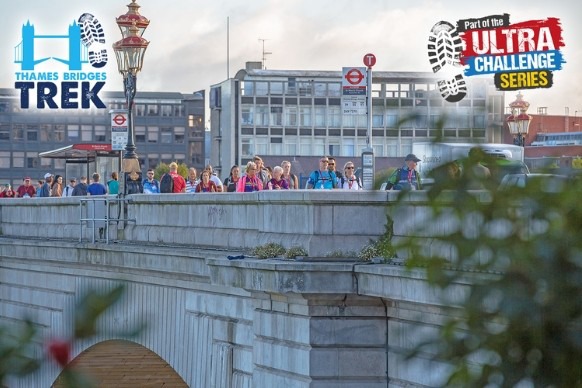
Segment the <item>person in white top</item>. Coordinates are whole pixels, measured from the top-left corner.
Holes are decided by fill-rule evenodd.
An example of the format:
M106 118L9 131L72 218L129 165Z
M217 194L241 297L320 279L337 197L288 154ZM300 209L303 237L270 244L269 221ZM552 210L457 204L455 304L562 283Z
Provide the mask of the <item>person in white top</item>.
M71 178L68 185L64 188L62 196L65 197L71 197L74 189L74 187L76 184L76 178Z
M223 192L223 184L219 177L214 174L213 169L211 165L207 165L206 168L210 173L210 180L215 184L217 188L217 192Z
M339 183L339 188L349 190L363 190L362 185L359 179L354 174L355 170L355 166L354 166L353 162L349 161L344 165L344 170L343 177L338 179Z

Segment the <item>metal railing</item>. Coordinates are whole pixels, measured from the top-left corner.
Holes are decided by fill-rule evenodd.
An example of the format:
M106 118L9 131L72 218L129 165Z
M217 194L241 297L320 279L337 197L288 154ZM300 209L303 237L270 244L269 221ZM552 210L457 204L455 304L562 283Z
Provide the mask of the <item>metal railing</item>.
M129 198L114 196L96 196L94 197L80 198L79 209L79 221L80 229L79 242L83 242L84 231L86 227L92 229L92 243L96 243L96 232L98 232L100 241L105 239L105 243L109 244L110 240L109 235L110 224L117 224L118 228L120 223L122 223L122 229L127 222L136 222L135 218L126 218L128 211ZM114 214L117 209L117 215Z

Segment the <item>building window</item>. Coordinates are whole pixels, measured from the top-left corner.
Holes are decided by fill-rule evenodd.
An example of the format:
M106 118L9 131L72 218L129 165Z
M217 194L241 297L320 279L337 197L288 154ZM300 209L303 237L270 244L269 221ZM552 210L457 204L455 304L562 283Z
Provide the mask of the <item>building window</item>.
M27 131L27 141L37 141L38 139L38 132L36 131Z
M148 143L158 143L159 127L154 126L151 126L149 127L148 128L147 137Z
M269 124L269 110L268 106L258 106L257 104L256 108L255 123L257 126L261 125L268 126Z
M157 116L159 112L159 109L158 105L151 104L153 105L148 104L148 116Z
M177 162L178 164L187 162L186 161L185 158L185 154L181 153L177 153L179 154L174 154L174 156L173 160Z
M325 138L317 138L313 139L313 147L312 152L313 150L313 155L324 155L326 154L325 143Z
M148 154L148 168L155 168L158 166L159 162L159 155L155 154Z
M19 124L15 124L13 125L12 136L12 141L23 141L24 139L24 126Z
M7 169L11 167L10 164L10 153L8 152L0 152L0 168Z
M297 126L297 108L295 107L285 107L285 125L290 126Z
M68 125L67 128L67 132L68 140L70 141L77 142L79 139L79 126L77 125Z
M27 168L38 168L39 166L39 160L38 155L30 156L30 152L29 154L27 154L26 160Z
M145 116L146 110L146 105L144 104L136 104L136 112L137 116Z
M270 82L270 94L273 95L282 95L283 93L283 83L281 82Z
M242 124L245 125L252 125L254 124L253 117L253 107L245 106L243 106L241 111L242 119Z
M297 155L297 146L296 142L286 142L285 146L284 144L285 150L285 154L294 156Z
M250 81L244 81L242 82L241 95L244 96L253 96L254 94L254 82Z
M324 107L316 107L314 108L315 112L315 126L318 127L326 127L326 108Z
M343 156L346 156L351 157L355 156L355 144L354 139L343 139Z
M95 140L98 142L106 142L107 140L106 131L106 127L102 125L96 125L95 128Z
M84 142L89 142L93 140L92 131L92 126L90 125L82 125L81 128L81 140Z
M338 128L342 126L341 117L341 108L338 106L329 106L328 111L328 119L329 117L328 124L329 126Z
M252 139L242 139L241 142L241 153L243 157L250 157L254 156Z
M64 142L65 140L65 125L55 125L53 131L53 140L56 142Z
M161 116L163 116L167 117L172 115L172 105L161 105Z
M13 166L11 167L18 168L23 168L25 160L24 159L24 152L13 152L13 156L12 154L13 160Z
M185 133L185 128L183 127L175 127L174 130L174 142L177 143L181 144L184 143Z
M256 93L254 93L258 96L264 96L268 95L268 82L264 82L260 81L262 82L256 82L255 85L256 89Z
M312 108L310 107L301 107L300 110L300 126L309 127L313 126L312 125L311 114L312 116Z
M271 120L270 118L271 125L281 126L282 124L283 118L283 108L281 107L271 107Z
M264 155L269 154L268 149L269 149L268 138L266 137L257 137L255 140L256 153L260 155Z
M337 142L336 144L329 144L328 147L328 155L336 156L340 156L340 146ZM337 165L336 168L338 168Z
M299 153L299 155L307 156L311 156L312 154L312 139L310 138L300 138Z
M145 132L146 132L146 128L143 126L136 126L135 129L135 139L136 143L145 143L146 139Z
M171 127L162 127L161 129L160 138L160 142L164 144L171 144L173 139L173 132Z
M6 129L0 129L0 140L5 141L9 141L10 139L10 131Z
M329 84L328 85L328 94L330 97L334 97L341 96L341 83L331 83Z

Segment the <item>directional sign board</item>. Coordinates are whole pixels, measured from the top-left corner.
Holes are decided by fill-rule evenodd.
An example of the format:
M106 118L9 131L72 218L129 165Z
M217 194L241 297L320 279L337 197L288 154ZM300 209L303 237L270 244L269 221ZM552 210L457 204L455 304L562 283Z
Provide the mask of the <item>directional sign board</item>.
M347 115L365 115L367 112L366 96L359 96L342 96L342 114Z
M366 68L362 67L344 67L342 70L342 113L345 115L365 115L367 112L366 98L367 94L367 75Z
M112 110L109 112L111 115L111 134L112 150L122 150L126 147L128 139L128 115L127 111L121 110Z

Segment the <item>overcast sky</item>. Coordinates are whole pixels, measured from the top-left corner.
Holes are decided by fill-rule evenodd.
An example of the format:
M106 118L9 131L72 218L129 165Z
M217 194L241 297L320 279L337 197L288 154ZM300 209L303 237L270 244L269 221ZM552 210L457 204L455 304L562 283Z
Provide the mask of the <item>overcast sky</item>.
M143 69L138 78L138 91L174 91L188 93L208 87L235 75L247 61L261 61L262 45L261 39L265 39L265 51L271 52L266 61L266 68L282 70L339 70L343 67L362 66L362 56L370 51L377 56L376 71L431 71L426 54L428 32L437 21L445 20L454 23L459 19L478 18L495 14L509 13L511 23L553 17L561 19L565 46L563 52L566 62L554 75L554 86L550 89L523 90L524 99L531 103L530 113L535 113L538 107L548 107L548 113L562 115L569 108L570 115L582 116L582 30L579 19L582 14L582 3L577 1L542 1L512 2L497 0L478 1L351 0L139 0L141 14L152 20L143 37L151 42L146 54ZM28 0L24 2L0 0L0 87L13 88L15 79L14 48L21 40L21 26L28 20L35 25L37 34L64 34L68 24L85 12L93 13L104 25L108 47L121 36L114 19L125 12L131 0ZM121 90L122 82L117 72L113 52L109 51L107 90ZM227 17L230 22L230 67L227 73ZM508 91L505 102L511 102L517 93ZM62 65L53 63L44 65L62 69Z

